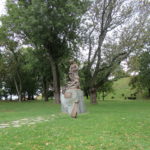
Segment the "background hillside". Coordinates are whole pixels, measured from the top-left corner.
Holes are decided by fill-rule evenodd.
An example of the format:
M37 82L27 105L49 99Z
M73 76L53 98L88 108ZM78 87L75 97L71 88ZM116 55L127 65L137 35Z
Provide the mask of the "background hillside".
M131 97L132 94L136 93L136 90L131 88L129 85L130 79L130 77L125 77L127 78L122 78L118 80L113 83L113 91L111 93L107 94L107 97L106 95L105 100L128 100L127 97ZM138 100L147 99L141 94L143 93L137 93L136 99ZM98 95L100 101L101 99L102 101L102 95Z

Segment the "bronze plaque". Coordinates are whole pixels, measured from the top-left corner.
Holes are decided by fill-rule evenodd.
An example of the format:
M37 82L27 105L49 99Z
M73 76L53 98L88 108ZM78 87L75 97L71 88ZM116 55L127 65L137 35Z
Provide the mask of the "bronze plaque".
M72 93L68 92L65 92L64 97L67 98L71 98L72 97Z

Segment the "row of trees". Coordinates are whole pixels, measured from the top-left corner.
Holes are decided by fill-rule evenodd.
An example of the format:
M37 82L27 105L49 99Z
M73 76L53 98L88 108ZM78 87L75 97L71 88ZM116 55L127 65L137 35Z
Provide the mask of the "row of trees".
M147 97L150 97L150 50L143 52L138 58L137 56L131 57L133 58L129 61L130 63L130 68L131 66L130 70L134 71L136 74L133 76L132 77L130 83L131 87L137 90L137 92L145 92L145 90L147 94L145 94L149 96Z
M42 92L46 102L48 99L48 84L52 82L50 66L49 68L49 61L42 55L44 54L39 51L34 52L36 51L34 49L30 48L23 48L16 51L12 51L8 50L3 52L0 57L1 64L0 69L1 70L0 74L1 78L0 77L1 83L1 88L0 95L6 97L6 99L9 95L11 100L12 99L12 95L18 95L20 101L26 98L27 96L29 100L34 99L34 95L38 94L38 92ZM46 74L50 74L49 76Z
M29 99L32 99L35 94L39 91L43 93L45 100L48 100L48 95L49 89L53 90L56 103L60 103L60 87L64 85L67 79L68 61L71 57L76 58L78 62L82 63L83 67L80 72L82 88L87 96L89 95L92 103L97 103L96 94L99 90L103 91L104 85L107 85L108 79L120 63L136 52L140 52L148 45L146 33L147 35L149 16L149 2L145 0L146 1L111 0L97 0L93 1L83 0L63 0L49 0L45 1L39 0L21 0L11 1L7 0L7 15L1 17L2 26L0 28L0 44L1 48L0 59L0 69L1 93L5 91L10 95L17 93L20 101L27 95ZM84 59L79 57L84 54Z
M8 15L1 18L2 24L2 28L1 30L6 38L1 38L6 42L2 45L6 49L12 52L16 51L19 53L20 44L29 44L35 49L41 51L43 58L40 59L48 59L48 67L51 68L51 73L47 72L45 74L50 77L44 77L44 80L46 80L52 76L53 78L53 86L55 99L56 103L60 103L60 67L61 63L69 56L74 52L70 50L76 37L76 30L79 24L80 16L85 10L84 8L85 3L79 0L75 1L68 0L64 2L65 1L57 1L59 0L49 1L36 0L28 1L21 0L19 1L7 1L7 11ZM18 75L16 83L18 84L16 89L21 101L22 87L22 75ZM8 41L10 41L16 45L13 48ZM46 67L43 63L42 68L47 68L47 64ZM19 71L19 68L16 68L17 72ZM48 83L45 83L45 86L48 86ZM36 64L38 68L39 64Z

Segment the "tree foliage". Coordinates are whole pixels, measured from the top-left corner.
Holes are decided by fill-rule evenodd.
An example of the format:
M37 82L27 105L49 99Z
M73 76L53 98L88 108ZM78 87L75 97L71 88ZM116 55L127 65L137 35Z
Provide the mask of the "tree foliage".
M89 9L83 17L81 25L81 30L80 34L83 41L82 44L82 50L88 51L88 55L85 61L86 61L84 68L85 79L88 83L84 84L86 90L87 88L91 97L92 103L96 103L96 92L99 87L103 86L108 79L108 78L116 67L134 51L140 50L144 46L144 40L145 34L144 30L148 21L148 14L149 10L147 6L149 2L143 3L133 1L115 0L95 0Z
M58 104L60 101L60 74L59 76L60 69L59 67L62 61L74 53L71 48L73 45L77 36L76 35L76 30L78 27L80 19L80 15L85 11L86 5L86 1L76 0L77 1L71 0L55 0L51 1L51 0L46 1L38 0L23 1L23 0L14 1L8 0L7 3L7 15L1 18L2 24L7 30L7 31L15 34L15 38L19 40L22 44L30 44L36 49L42 49L46 60L48 58L51 69L53 80L53 86L55 99Z
M143 52L140 56L138 60L139 67L138 74L138 75L132 77L130 83L131 87L136 89L140 92L144 90L146 90L148 94L149 97L150 95L150 74L149 76L150 72L150 52Z
M45 0L15 0L17 1L7 0L7 15L1 17L2 26L0 28L0 44L1 48L0 59L0 83L1 89L0 93L18 94L20 101L26 94L31 100L36 92L40 90L43 94L46 101L48 100L48 93L50 89L53 90L56 104L60 102L60 86L63 85L67 77L66 73L68 66L67 62L70 57L75 57L75 54L85 54L84 58L82 59L83 67L80 72L81 78L81 86L87 96L90 95L92 103L96 103L96 91L109 91L112 84L108 80L111 74L116 74L114 76L125 75L123 71L118 67L123 60L132 57L130 60L132 68L131 70L138 70L139 72L138 81L143 78L150 80L145 76L147 71L142 66L148 62L142 60L143 55L142 52L150 49L149 48L149 1L119 0L97 0L93 1L83 0ZM78 49L82 50L79 53ZM140 55L140 58L135 57Z

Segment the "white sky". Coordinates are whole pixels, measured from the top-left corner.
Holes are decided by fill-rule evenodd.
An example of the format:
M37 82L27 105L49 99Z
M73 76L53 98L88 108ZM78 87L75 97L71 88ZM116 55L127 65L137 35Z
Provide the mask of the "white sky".
M5 6L6 0L0 0L0 15L1 15L6 13Z

